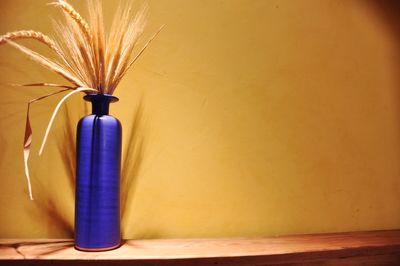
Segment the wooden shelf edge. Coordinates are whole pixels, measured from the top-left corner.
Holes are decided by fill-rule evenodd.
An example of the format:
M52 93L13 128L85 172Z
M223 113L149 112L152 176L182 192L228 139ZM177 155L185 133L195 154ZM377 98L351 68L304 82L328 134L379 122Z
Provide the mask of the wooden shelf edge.
M302 235L262 238L234 238L212 239L165 239L143 240L127 240L119 249L103 252L82 252L73 248L73 239L0 239L0 265L36 265L35 263L42 265L68 265L73 261L75 265L233 265L372 265L400 265L400 230L385 230L381 231L353 232L325 234Z

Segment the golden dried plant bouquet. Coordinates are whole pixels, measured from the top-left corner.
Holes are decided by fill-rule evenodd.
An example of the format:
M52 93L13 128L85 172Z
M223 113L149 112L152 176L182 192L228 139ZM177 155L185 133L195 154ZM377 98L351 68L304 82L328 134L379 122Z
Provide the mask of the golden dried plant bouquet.
M56 94L69 91L58 103L49 122L40 148L39 155L43 152L44 147L52 124L63 102L72 95L79 92L89 93L113 94L118 84L129 69L159 32L162 27L149 39L141 49L134 53L138 40L144 29L147 11L147 7L143 6L134 16L131 4L119 5L113 20L109 33L105 33L102 8L100 0L87 0L89 15L88 23L66 0L59 0L50 4L60 8L66 17L64 23L55 22L56 38L52 38L40 32L29 30L10 32L0 36L0 44L8 43L25 54L31 59L61 76L73 85L66 85L46 83L25 84L17 86L41 86L58 88L62 89L29 101L28 105L24 141L24 158L25 172L28 184L29 196L33 199L28 168L28 161L32 139L32 129L30 124L29 115L30 104L37 101ZM52 50L53 56L47 57L15 42L21 39L32 39L42 43Z

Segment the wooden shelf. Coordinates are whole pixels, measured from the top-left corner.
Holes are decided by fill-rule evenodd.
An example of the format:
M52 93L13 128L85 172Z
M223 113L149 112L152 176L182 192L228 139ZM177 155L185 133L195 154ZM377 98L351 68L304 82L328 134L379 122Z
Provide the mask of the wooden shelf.
M82 252L74 249L72 239L0 239L0 265L138 265L224 265L228 266L243 265L362 265L400 265L400 230L390 230L388 231L376 231L307 235L288 236L267 238L237 238L215 239L175 239L153 240L127 240L119 249L103 252Z

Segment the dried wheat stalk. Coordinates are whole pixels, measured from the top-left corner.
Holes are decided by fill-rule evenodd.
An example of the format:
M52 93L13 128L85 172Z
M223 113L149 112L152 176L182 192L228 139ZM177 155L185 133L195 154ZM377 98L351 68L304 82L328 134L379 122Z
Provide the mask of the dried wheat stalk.
M18 31L6 33L5 35L0 36L0 45L5 43L10 40L29 39L33 39L38 41L46 45L57 53L59 52L55 43L51 38L44 34L43 33L31 30L21 30L23 31Z
M88 24L83 18L70 4L63 0L59 0L58 2L50 3L58 6L69 16L78 24L81 30L84 34L86 38L90 41L92 40L92 36L90 28Z

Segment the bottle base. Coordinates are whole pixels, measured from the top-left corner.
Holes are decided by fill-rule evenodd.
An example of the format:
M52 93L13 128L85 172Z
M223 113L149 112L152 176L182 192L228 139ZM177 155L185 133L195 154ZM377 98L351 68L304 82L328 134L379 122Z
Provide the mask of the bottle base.
M101 248L88 248L80 247L76 245L74 246L75 248L76 249L80 251L91 252L96 252L107 251L119 248L121 245L121 243L118 244L114 246Z

